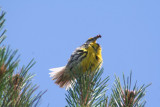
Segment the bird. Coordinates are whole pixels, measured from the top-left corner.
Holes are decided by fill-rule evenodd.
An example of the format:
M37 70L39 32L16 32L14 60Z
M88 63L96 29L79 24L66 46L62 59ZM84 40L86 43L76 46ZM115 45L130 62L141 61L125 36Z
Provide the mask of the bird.
M101 35L97 35L97 36L89 38L84 44L77 48L75 50L71 55L66 66L55 68L48 69L53 72L51 72L49 73L52 80L55 80L55 84L59 85L62 88L66 87L64 88L68 89L70 88L72 83L76 80L76 77L73 76L75 76L77 71L83 73L84 73L88 70L91 70L89 71L93 72L97 69L99 69L102 65L103 60L102 57L102 49L100 45L96 42L98 38L101 38Z

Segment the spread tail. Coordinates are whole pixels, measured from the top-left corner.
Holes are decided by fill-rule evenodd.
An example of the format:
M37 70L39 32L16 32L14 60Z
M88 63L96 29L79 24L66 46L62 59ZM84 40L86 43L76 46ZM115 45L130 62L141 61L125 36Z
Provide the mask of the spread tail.
M66 70L64 65L63 67L61 67L49 69L50 71L54 71L49 73L51 78L53 79L51 80L57 80L54 82L62 88L63 87L65 87L67 89L71 87L72 80L70 79L72 79L70 75L68 75L70 74L65 71Z

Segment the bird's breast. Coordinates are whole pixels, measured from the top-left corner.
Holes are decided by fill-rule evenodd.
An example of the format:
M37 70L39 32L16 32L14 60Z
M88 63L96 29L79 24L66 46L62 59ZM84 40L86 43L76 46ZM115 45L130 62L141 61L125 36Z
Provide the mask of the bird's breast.
M101 67L102 60L101 49L99 51L99 48L97 52L96 52L92 49L88 49L88 51L87 49L88 53L86 57L86 59L85 57L81 63L81 67L83 68L83 72L86 72L88 70L95 71L96 69Z

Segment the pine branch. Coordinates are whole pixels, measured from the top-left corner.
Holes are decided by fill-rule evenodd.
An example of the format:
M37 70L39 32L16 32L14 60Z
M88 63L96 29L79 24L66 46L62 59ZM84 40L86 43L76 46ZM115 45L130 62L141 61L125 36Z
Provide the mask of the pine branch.
M1 15L0 15L0 32L3 32L0 34L0 45L2 42L7 37L4 35L6 31L6 30L3 30L4 22L5 22L5 20L4 17L6 13L2 11L1 11L1 8L0 8ZM3 31L2 30L3 30Z
M42 96L46 91L42 92L42 91L40 92L36 95L34 94L38 87L37 85L33 85L31 80L34 76L33 74L29 74L28 72L32 67L35 63L34 60L30 60L32 61L26 66L27 67L23 66L22 69L18 70L19 67L18 66L20 59L19 61L19 56L17 56L17 50L13 51L8 47L7 49L5 46L1 46L0 51L0 107L24 107L37 106ZM0 12L2 13L0 16L0 31L2 31L0 38L0 45L5 38L5 34L6 30L2 30L3 25L5 21L4 18L5 14L4 12Z
M77 72L76 80L72 85L72 89L71 87L68 91L67 90L68 94L66 94L66 100L68 104L69 107L95 107L99 106L101 107L105 107L106 103L106 101L107 97L105 96L107 89L107 83L109 79L109 77L106 77L103 81L101 78L102 72L103 74L103 69L100 70L96 69L95 72L87 71L84 73Z
M133 87L133 89L131 89L131 81L132 73L130 73L130 77L127 78L127 82L125 79L124 73L123 76L123 80L124 84L123 88L120 82L120 79L119 78L115 76L115 82L113 87L112 90L111 98L109 103L109 107L144 107L146 102L146 101L143 100L143 98L145 95L145 91L147 87L151 85L151 84L145 86L144 83L139 89L137 86L137 81Z

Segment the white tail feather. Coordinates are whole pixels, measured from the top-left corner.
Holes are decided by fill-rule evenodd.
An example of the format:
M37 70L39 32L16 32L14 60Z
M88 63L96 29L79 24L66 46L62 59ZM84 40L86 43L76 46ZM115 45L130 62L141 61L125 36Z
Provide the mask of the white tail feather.
M54 71L49 73L51 78L53 79L51 80L56 80L55 83L59 85L61 87L66 87L64 88L69 89L71 87L71 83L72 83L74 82L70 79L72 79L71 76L67 73L66 72L65 66L61 67L48 69L51 71Z
M66 67L64 65L63 67L53 68L49 69L50 71L54 71L49 73L50 75L50 77L54 78L57 73L61 71Z

